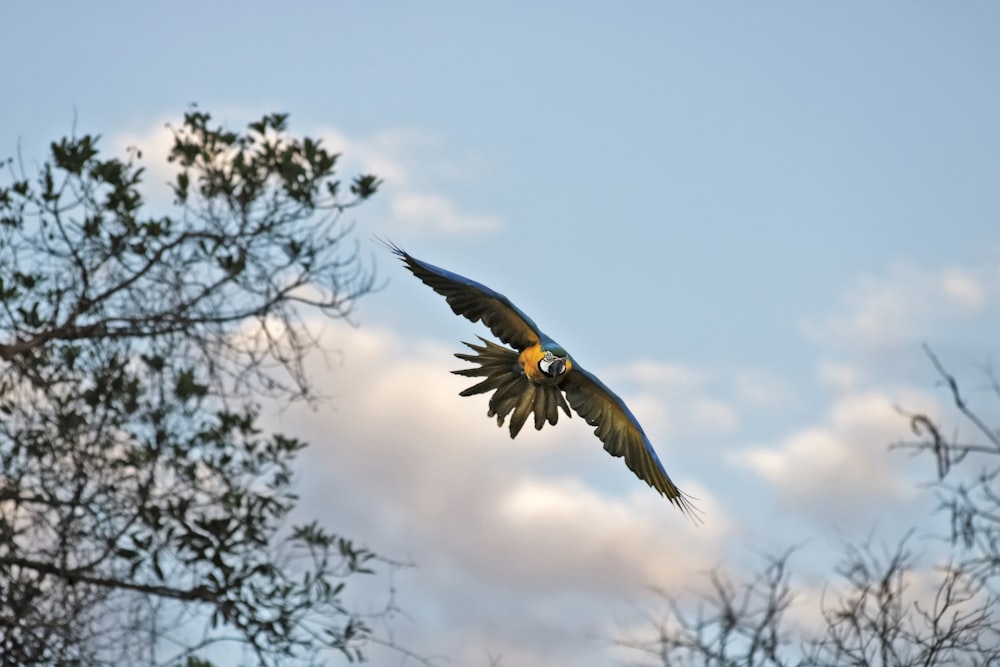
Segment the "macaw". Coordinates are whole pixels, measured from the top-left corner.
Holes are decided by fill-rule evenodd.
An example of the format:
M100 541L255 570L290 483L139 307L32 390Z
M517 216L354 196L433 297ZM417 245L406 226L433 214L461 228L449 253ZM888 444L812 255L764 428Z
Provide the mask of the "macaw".
M474 322L481 321L504 343L511 346L513 350L479 336L482 346L464 342L475 354L458 353L454 356L477 366L451 372L462 376L486 378L461 392L461 397L491 392L488 414L501 426L510 414L509 430L511 438L515 438L532 413L535 429L541 430L545 422L556 425L560 408L570 417L569 405L590 425L610 455L623 458L631 471L688 515L694 516L695 509L687 495L681 492L671 480L639 423L623 401L594 375L583 368L554 340L542 332L530 318L503 295L478 282L420 260L389 242L384 243L418 279L446 298L454 313Z

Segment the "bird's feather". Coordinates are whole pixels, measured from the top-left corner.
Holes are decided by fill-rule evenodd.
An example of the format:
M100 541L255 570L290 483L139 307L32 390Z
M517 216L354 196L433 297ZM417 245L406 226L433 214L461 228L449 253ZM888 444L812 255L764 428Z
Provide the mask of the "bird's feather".
M558 423L559 407L570 417L569 405L556 385L537 385L530 381L518 367L518 353L481 337L482 346L464 342L476 354L456 353L457 358L476 364L476 366L451 372L467 377L486 377L486 379L460 392L463 397L493 391L489 404L488 417L496 416L498 425L502 426L507 416L511 415L509 429L511 438L516 437L529 416L534 414L534 427L540 431L546 421L553 426Z
M473 280L417 259L391 243L385 243L402 260L407 268L419 279L444 297L454 312L474 322L481 321L502 341L520 350L550 339L541 332L532 320L503 295Z
M607 452L616 457L623 457L628 468L640 478L687 514L694 516L695 510L688 497L680 491L667 474L643 430L634 416L622 400L595 376L577 364L562 385L570 405L588 424L595 427L595 435L601 440Z

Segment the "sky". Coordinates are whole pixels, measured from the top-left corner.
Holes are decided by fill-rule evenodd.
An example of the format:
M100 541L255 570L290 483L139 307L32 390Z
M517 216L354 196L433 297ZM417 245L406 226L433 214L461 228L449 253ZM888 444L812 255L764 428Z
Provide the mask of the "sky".
M328 322L322 328L323 351L309 364L326 404L271 411L272 425L312 443L301 465L302 512L390 557L415 563L392 580L402 613L384 633L441 664L466 665L608 665L629 658L610 644L624 630L641 631L650 586L681 596L698 590L710 568L749 574L763 552L804 544L796 559L803 591L828 585L839 543L871 536L891 542L911 525L944 527L921 483L934 473L929 463L887 451L887 444L910 437L902 408L954 419L921 344L928 344L967 385L973 405L989 415L994 406L983 370L997 350L993 333L1000 322L1000 122L1000 5L991 2L763 3L569 2L526 3L192 2L17 3L4 7L0 153L41 161L48 141L73 131L99 133L107 150L142 147L154 192L171 173L163 161L169 133L192 103L235 128L270 112L289 112L292 132L317 136L343 154L344 174L370 170L385 180L380 194L348 215L363 253L376 266L382 288L358 301L352 323ZM442 298L420 284L372 238L387 237L415 256L477 280L505 294L630 404L672 478L704 511L704 525L695 526L604 451L581 418L512 439L486 416L486 397L461 398L453 353L486 329L454 316ZM374 648L372 665L400 665L400 653Z

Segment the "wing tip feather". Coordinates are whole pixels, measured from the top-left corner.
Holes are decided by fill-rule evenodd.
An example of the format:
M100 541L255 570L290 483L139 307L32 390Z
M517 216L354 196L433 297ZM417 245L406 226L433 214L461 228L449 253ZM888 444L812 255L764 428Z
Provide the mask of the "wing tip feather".
M669 502L674 505L697 526L704 525L705 512L695 504L696 498L683 492L675 486L671 485L673 487L666 491L657 489L662 496L666 497Z

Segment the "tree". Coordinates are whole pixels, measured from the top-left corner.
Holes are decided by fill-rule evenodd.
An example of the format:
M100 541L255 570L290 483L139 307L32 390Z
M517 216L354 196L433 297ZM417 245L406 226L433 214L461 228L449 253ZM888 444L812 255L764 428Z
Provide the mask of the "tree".
M711 590L694 608L677 597L664 595L667 612L652 623L652 637L620 639L619 644L653 658L654 664L751 667L803 665L881 667L1000 664L1000 595L997 590L1000 570L1000 437L967 402L956 381L929 348L924 348L963 420L972 427L973 440L946 439L943 427L923 413L905 413L918 440L892 446L934 458L935 473L934 489L950 524L949 559L930 571L909 545L913 531L891 549L867 542L845 544L835 574L840 586L825 594L819 609L821 629L813 633L789 622L787 613L795 600L789 566L794 549L767 558L764 568L748 581L734 583L719 570L710 574ZM929 596L912 589L916 574L930 579L933 590ZM989 384L1000 398L1000 385L991 371Z
M337 158L314 139L289 136L286 115L270 114L237 133L212 124L210 114L192 108L174 133L169 160L177 166L171 215L148 214L138 149L124 159L101 157L98 136L67 137L51 144L51 154L32 178L20 162L6 161L9 179L0 186L0 659L5 664L200 664L199 651L216 642L236 640L267 665L333 648L359 660L371 629L342 601L347 578L370 571L380 561L372 552L313 523L288 528L286 520L295 503L291 465L304 443L258 426L259 400L311 398L302 359L315 345L304 319L315 314L346 318L354 301L371 290L373 276L350 244L343 213L374 195L379 183L373 175L359 175L344 187L336 174Z

